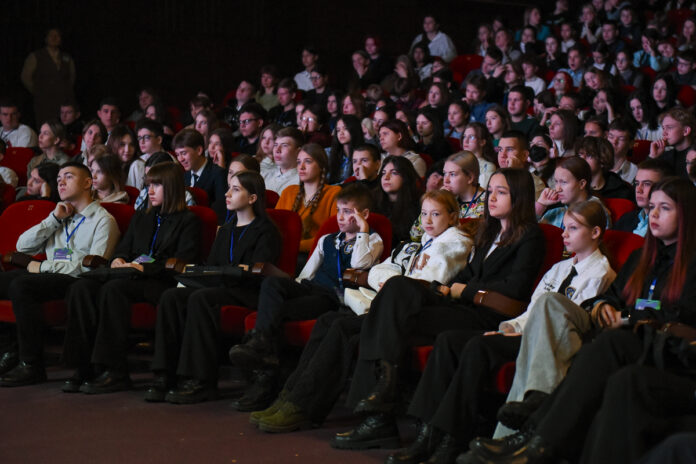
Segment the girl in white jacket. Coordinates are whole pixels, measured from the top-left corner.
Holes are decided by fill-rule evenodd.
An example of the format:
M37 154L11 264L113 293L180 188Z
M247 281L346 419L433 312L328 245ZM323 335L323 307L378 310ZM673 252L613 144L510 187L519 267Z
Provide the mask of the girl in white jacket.
M473 242L470 237L458 229L459 207L457 200L450 192L439 190L423 194L421 216L425 233L420 243L408 243L397 248L389 259L373 268L369 274L368 281L373 290L346 290L346 303L358 309L326 313L318 319L296 369L285 384L278 398L268 409L251 414L250 421L266 432L290 432L311 424L322 423L337 400L350 373L359 339L359 334L364 318L360 315L369 308L369 303L389 277L405 275L420 280L447 282L458 272L466 266Z

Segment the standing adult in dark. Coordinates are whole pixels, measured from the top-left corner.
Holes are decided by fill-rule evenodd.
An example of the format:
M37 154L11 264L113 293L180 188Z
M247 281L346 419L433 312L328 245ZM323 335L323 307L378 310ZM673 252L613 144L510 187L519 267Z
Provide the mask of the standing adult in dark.
M36 121L44 121L56 118L62 103L74 99L75 65L71 56L60 49L62 42L62 35L60 30L55 27L47 31L45 38L45 47L31 53L25 61L21 74L22 83L34 97L34 116Z

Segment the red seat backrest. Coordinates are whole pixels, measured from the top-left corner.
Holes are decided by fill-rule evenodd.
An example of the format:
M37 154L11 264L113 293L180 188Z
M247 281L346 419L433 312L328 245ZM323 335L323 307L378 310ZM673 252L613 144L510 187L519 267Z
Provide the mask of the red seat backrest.
M209 254L218 229L218 219L216 213L210 208L203 206L189 206L188 208L198 216L201 222L201 245L200 252L203 259L207 258Z
M477 54L464 54L456 57L449 63L450 69L454 72L459 73L462 77L462 79L466 78L467 74L471 71L477 69L481 67L483 61L483 57Z
M644 242L644 238L630 232L615 230L607 230L604 235L603 240L609 254L610 263L614 271L618 272L633 251L642 247Z
M429 167L433 164L433 160L431 156L427 154L423 153L419 153L419 155L424 161L426 165L426 168L431 168Z
M461 140L459 138L453 137L447 137L447 139L446 139L450 146L453 151L454 152L458 152L462 150Z
M611 218L612 224L616 223L620 217L627 213L636 209L636 204L630 200L618 198L604 198L602 201L607 208L611 214Z
M188 187L187 185L186 189L191 193L194 198L196 205L206 207L210 207L209 199L208 195L206 191L200 188L196 187Z
M45 200L33 200L14 203L5 209L0 217L0 254L5 254L16 250L16 245L18 237L28 229L37 224L47 217L55 208L55 203Z
M536 281L534 287L536 287L543 276L554 264L562 260L564 247L561 229L552 225L546 224L539 224L544 234L546 245L544 259Z
M8 147L2 161L0 161L0 165L11 169L18 175L18 186L24 186L27 182L27 166L30 160L35 156L35 152L31 148L19 147Z
M693 106L696 102L696 91L689 85L684 85L680 87L680 88L676 98L685 108L689 108Z
M133 207L140 193L140 190L135 187L131 186L124 186L123 188L127 193L129 197L129 202L128 204Z
M279 194L274 191L270 190L266 190L266 208L270 209L275 208L276 205L279 199Z
M126 233L132 217L135 211L131 205L127 204L105 202L100 204L113 216L117 223L120 232L122 236Z
M390 256L391 250L392 227L388 218L380 214L371 212L368 218L368 223L371 228L381 236L383 242L384 248L380 261L383 261ZM320 228L315 238L310 254L313 252L318 243L320 237L324 235L337 232L339 230L337 222L337 217L334 215L327 219Z
M638 164L647 158L649 154L650 147L651 141L647 140L635 140L632 149L629 159L632 163Z
M296 212L285 210L267 209L266 211L269 216L275 223L281 233L282 239L282 247L280 256L276 263L277 267L293 277L297 264L297 259L302 231L302 225L300 217Z

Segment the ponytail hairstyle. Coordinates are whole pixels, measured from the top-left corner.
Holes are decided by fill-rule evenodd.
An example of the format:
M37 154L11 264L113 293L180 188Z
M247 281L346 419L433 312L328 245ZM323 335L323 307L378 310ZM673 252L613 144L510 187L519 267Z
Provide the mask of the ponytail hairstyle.
M678 221L676 251L673 265L660 299L664 302L669 304L677 301L682 293L685 282L688 267L696 254L696 243L693 239L696 233L696 220L693 213L696 209L696 189L690 181L684 178L669 177L651 187L651 196L660 190L676 203ZM648 228L639 262L633 274L627 282L623 290L623 295L628 305L633 305L640 295L650 271L653 267L657 256L658 240Z
M537 223L534 205L535 201L535 192L533 180L530 173L526 170L514 168L500 168L491 177L498 175L504 176L508 185L511 201L511 210L508 229L501 235L499 246L506 246L520 240L530 226ZM484 210L483 223L479 229L475 242L476 249L487 250L494 242L501 230L500 220L490 215L487 197Z
M319 186L315 194L308 205L309 209L309 214L303 219L303 231L310 231L312 227L312 216L316 211L323 196L324 192L324 187L329 167L328 158L323 148L315 143L310 143L302 146L301 150L308 154L319 166L321 170L319 178ZM299 189L292 207L292 211L299 212L302 205L305 194L304 187L304 182L300 182Z
M602 204L598 201L587 200L589 201L580 202L569 206L565 214L570 216L579 223L591 229L597 227L600 229L599 244L599 251L609 258L609 254L602 240L606 229L607 219L606 212Z
M451 162L457 165L464 174L474 177L474 186L479 186L478 182L480 174L480 168L477 157L471 152L466 150L462 150L449 156L444 162Z
M237 178L241 186L247 191L249 195L256 195L256 201L252 204L252 209L256 217L266 217L266 189L264 180L258 172L250 171L242 171L235 174L232 178Z
M561 168L568 170L571 174L578 182L584 180L585 184L584 190L587 194L589 198L593 193L591 187L592 174L591 169L587 161L579 156L572 156L568 157L562 158L556 165L556 169Z

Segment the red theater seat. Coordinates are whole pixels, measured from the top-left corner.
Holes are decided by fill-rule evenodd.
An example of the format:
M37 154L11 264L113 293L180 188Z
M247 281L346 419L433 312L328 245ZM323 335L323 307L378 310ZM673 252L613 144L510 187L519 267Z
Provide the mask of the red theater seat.
M636 209L635 203L631 201L626 199L614 198L606 198L602 200L605 205L611 214L611 218L612 224L616 223L620 217L627 213Z
M35 155L34 151L30 148L18 147L8 147L2 161L0 161L0 166L7 167L13 170L18 175L18 186L26 186L28 174L27 171L27 166L30 161Z

